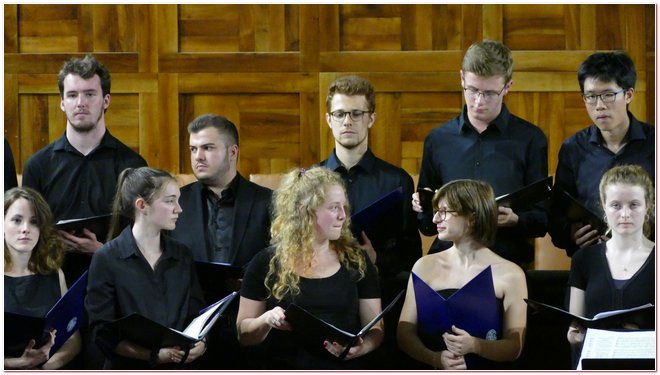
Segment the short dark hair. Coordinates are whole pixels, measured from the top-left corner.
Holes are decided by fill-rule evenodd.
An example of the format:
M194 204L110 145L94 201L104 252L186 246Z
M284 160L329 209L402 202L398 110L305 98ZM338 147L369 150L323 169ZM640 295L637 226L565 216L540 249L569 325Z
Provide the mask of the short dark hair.
M448 208L467 218L470 226L468 233L474 240L487 247L491 246L495 241L497 230L497 222L498 210L493 190L489 184L483 181L464 179L458 179L450 182L442 186L434 195L432 202L434 209L438 207L440 200L446 199Z
M584 83L587 78L592 78L604 82L614 82L624 90L634 89L637 76L635 67L631 58L624 51L614 51L612 52L600 52L590 55L580 66L577 73L578 80L581 92L584 92Z
M197 133L198 132L209 127L213 127L222 135L227 137L231 144L226 145L224 146L229 146L233 144L239 145L239 136L235 124L225 117L213 114L206 114L199 116L190 122L188 126L188 130L189 134Z
M334 95L339 94L350 96L365 96L366 102L367 100L368 111L375 112L376 107L374 87L369 81L359 76L352 75L338 78L331 84L328 90L326 101L327 112L331 112L331 105Z
M65 62L58 74L58 85L61 97L63 98L64 90L64 79L70 74L77 75L86 80L91 78L95 75L98 75L100 79L103 97L110 94L111 86L111 76L109 70L91 54L87 54L84 58L73 58Z

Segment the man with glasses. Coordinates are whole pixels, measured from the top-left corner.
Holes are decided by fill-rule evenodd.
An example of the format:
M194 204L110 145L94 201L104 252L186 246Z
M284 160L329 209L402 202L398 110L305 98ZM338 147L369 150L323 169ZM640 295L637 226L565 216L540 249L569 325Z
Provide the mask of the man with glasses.
M331 129L335 140L335 148L327 160L322 161L320 165L339 173L345 182L352 214L358 212L398 187L402 187L404 197L409 197L413 192L414 186L412 178L405 170L377 158L370 149L368 143L369 130L376 120L374 89L370 82L358 76L345 76L337 79L330 85L326 100L326 122ZM363 231L358 239L374 264L378 266L381 283L381 291L383 306L387 305L406 285L409 273L415 261L422 256L420 237L416 227L415 214L409 205L401 202L398 214L388 215L387 219L378 222L386 227L377 233L388 233L381 238L369 238ZM402 301L385 317L386 333L381 353L386 353L377 361L385 369L402 368L405 357L396 345L396 326Z
M560 150L554 186L559 186L594 212L603 214L600 204L598 185L602 175L613 166L625 164L637 164L643 167L655 182L655 131L653 126L639 121L629 112L628 108L633 99L636 80L636 71L633 62L628 55L620 51L592 54L581 65L578 71L578 79L586 109L593 123L564 141ZM582 223L570 223L566 220L567 208L563 201L553 200L550 211L550 226L549 231L556 246L565 249L569 257L578 249L605 239L590 225Z
M534 125L510 113L503 101L512 86L513 61L510 50L500 42L485 40L470 46L464 57L460 74L466 104L459 116L432 130L425 139L419 179L419 187L434 190L453 180L460 179L475 179L487 182L493 187L496 196L510 193L547 176L547 140L542 131ZM534 253L533 238L545 236L547 228L547 217L544 204L540 203L528 209L515 211L507 207L499 207L497 238L492 249L501 256L525 268L533 267ZM436 224L432 222L433 213L423 211L419 201L419 193L414 193L412 203L413 209L418 212L418 222L421 233L431 236L437 234ZM445 250L451 246L450 242L436 240L429 253Z

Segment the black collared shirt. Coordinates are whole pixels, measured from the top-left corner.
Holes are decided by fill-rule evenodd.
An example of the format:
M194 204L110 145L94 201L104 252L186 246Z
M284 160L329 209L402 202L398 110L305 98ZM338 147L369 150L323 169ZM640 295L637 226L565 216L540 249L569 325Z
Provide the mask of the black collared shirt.
M223 192L219 198L212 190L205 186L203 189L206 205L206 231L207 249L209 249L209 259L214 262L230 263L233 258L231 251L235 207L234 206L238 182L238 173Z
M563 142L559 152L558 163L555 179L555 184L560 186L579 201L594 212L602 215L603 211L600 204L599 189L600 180L605 172L616 165L633 164L640 165L651 176L651 181L655 182L655 127L636 119L632 113L628 112L630 126L626 136L627 142L616 154L607 148L601 133L595 124L579 131ZM553 201L550 212L550 231L554 245L567 250L569 256L577 250L577 246L570 238L570 225L566 220L566 207Z
M165 326L179 330L183 330L193 317L197 316L204 303L190 250L184 245L165 235L161 235L161 245L163 253L153 270L138 248L132 233L132 226L127 226L118 237L108 242L93 255L88 277L87 295L85 302L93 337L110 360L112 368L124 368L137 365L134 361L112 353L122 338L117 333L104 328L103 324L134 313L138 313Z
M408 173L403 169L388 163L376 157L369 148L357 164L348 171L341 163L334 150L328 159L321 162L320 165L339 173L346 184L349 201L352 213L357 212L368 206L386 194L399 187L403 188L404 201L400 209L401 215L393 215L385 224L391 231L383 231L392 235L387 238L369 238L377 254L377 264L380 275L386 278L393 278L401 272L410 271L414 262L422 256L421 241L415 223L415 214L407 199L412 195L414 186L412 179Z
M538 127L510 113L503 103L500 114L482 133L478 133L468 121L466 105L459 116L432 130L425 139L418 186L436 189L451 181L458 179L473 179L485 181L491 185L496 196L510 193L548 176L547 158L548 150L546 136ZM537 204L532 209L515 212L519 217L519 223L513 227L499 227L495 244L491 248L500 255L519 264L531 262L534 258L534 250L532 238L545 236L547 228L547 217L544 204ZM418 214L420 229L425 235L435 235L437 231L430 215Z
M99 145L87 155L83 155L68 142L65 134L53 143L42 149L29 158L23 171L23 186L31 187L40 192L45 198L52 210L56 220L80 218L106 214L111 212L118 176L126 168L135 168L147 165L146 161L138 154L114 137L107 129Z

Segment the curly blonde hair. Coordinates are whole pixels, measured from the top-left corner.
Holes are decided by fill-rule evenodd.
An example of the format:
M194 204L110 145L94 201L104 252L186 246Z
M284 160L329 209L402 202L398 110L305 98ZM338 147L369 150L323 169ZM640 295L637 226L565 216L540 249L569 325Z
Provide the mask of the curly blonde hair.
M271 227L271 244L275 249L275 254L270 261L269 270L264 281L269 294L278 300L282 300L286 294L296 295L300 293L299 282L301 277L294 271L301 266L305 268L311 266L313 255L313 243L315 235L316 210L325 203L327 188L334 185L340 185L345 194L346 190L340 175L325 168L318 167L307 170L301 169L292 170L285 175L279 188L274 194L273 221ZM357 240L353 236L350 230L349 207L345 207L347 216L338 239L330 241L330 248L337 253L340 263L357 276L357 281L365 276L366 260Z
M64 245L58 232L56 231L51 210L44 198L35 190L25 187L15 187L5 192L4 199L4 212L6 216L8 210L17 200L22 198L27 200L34 211L39 229L40 233L37 243L33 249L28 262L28 269L32 272L39 274L49 274L61 267L64 260ZM4 252L5 265L4 267L6 273L12 269L13 263L6 242L5 243Z

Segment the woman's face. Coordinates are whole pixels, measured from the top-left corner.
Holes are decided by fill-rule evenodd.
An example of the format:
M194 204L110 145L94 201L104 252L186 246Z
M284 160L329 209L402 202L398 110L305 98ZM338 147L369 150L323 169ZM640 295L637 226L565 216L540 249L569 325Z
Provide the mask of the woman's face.
M321 241L328 240L336 240L340 237L342 228L346 219L346 214L345 210L346 204L346 197L343 188L339 185L331 185L326 188L326 197L325 202L315 211L316 219L316 228L317 239Z
M40 234L40 228L38 224L37 218L30 202L24 198L19 198L10 206L6 213L4 223L4 233L6 246L11 252L26 253L31 252L37 244Z
M182 209L178 202L180 191L176 182L172 181L167 181L161 191L149 205L148 215L151 219L152 224L162 230L171 230L175 229L177 220L179 215L182 211Z
M605 186L605 200L604 209L609 227L615 232L622 234L628 234L642 231L647 209L645 198L644 190L641 186L617 183Z
M467 222L465 217L459 214L450 208L449 208L445 199L441 199L438 203L437 210L434 212L433 221L436 225L438 233L438 240L455 241L461 238L467 234Z

